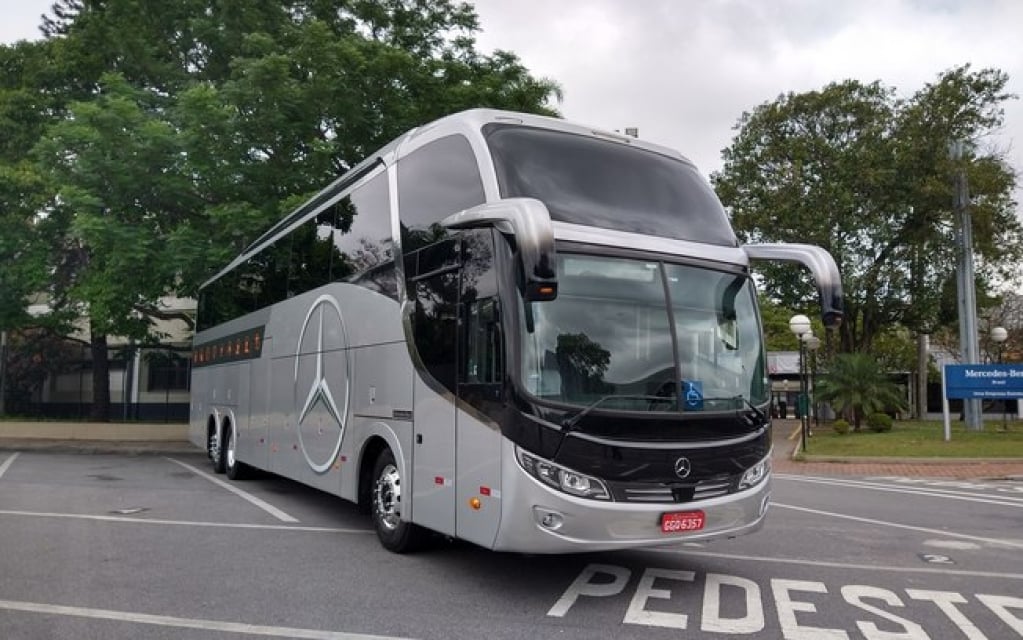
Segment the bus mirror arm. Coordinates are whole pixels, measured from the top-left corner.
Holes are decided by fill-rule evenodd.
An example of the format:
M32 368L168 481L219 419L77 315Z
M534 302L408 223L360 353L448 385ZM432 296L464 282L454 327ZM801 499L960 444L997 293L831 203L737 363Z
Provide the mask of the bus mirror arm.
M556 262L554 235L550 216L546 207L541 201L530 198L510 198L495 202L483 204L451 215L440 222L444 227L452 229L478 228L491 226L504 233L510 233L514 236L521 261L523 278L522 291L524 299L528 301L555 300L557 293Z
M800 263L810 270L815 280L818 290L823 324L827 328L837 328L841 323L843 316L843 294L840 274L832 255L822 248L814 245L773 243L769 244L755 244L742 246L750 260L788 261Z

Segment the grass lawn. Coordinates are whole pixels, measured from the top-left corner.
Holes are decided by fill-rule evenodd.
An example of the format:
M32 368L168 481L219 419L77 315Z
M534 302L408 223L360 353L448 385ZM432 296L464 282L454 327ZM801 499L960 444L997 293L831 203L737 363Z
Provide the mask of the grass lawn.
M837 435L825 423L814 429L814 435L807 442L807 454L825 456L915 457L988 458L1023 458L1023 422L1009 421L1007 431L1002 431L1002 421L986 420L984 432L968 432L963 423L952 421L950 442L944 442L944 427L941 421L895 421L892 431L884 433L873 433L864 424L859 433L850 432L844 435Z

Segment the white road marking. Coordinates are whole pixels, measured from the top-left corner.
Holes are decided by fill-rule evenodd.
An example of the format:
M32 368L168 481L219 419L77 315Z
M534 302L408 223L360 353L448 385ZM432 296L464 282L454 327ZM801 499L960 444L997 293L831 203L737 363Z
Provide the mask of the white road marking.
M887 492L907 494L967 501L971 502L1016 508L1023 508L1023 497L1019 498L1012 496L996 496L924 487L914 487L906 488L855 480L840 480L807 476L795 476L776 474L772 477L777 479L850 488L856 488Z
M216 528L227 528L261 530L286 531L349 534L372 534L375 530L367 529L351 529L296 525L275 525L240 523L227 523L138 518L118 516L24 511L8 510L0 510L0 515L31 517L77 519L108 522L186 526Z
M299 522L297 519L268 503L224 481L193 466L169 457L166 459L187 469L199 476L235 494L284 522Z
M89 618L177 628L236 633L284 638L294 638L316 640L403 640L393 637L297 628L256 625L250 624L139 613L28 602L0 600L0 609L14 611Z
M974 550L979 549L982 547L975 542L952 540L925 540L922 545L937 548L959 550Z
M1 479L16 458L17 458L19 454L18 452L15 452L6 459L0 466L0 477Z
M770 507L787 509L836 518L855 521L873 525L921 532L936 536L956 538L989 544L1023 549L1023 541L1016 541L983 537L908 525L832 512L772 502Z
M954 575L973 577L992 578L1023 581L1023 573L1003 573L982 571L956 570L941 568L917 567L901 567L885 565L874 565L828 561L818 561L801 559L763 556L756 556L664 548L655 548L646 550L657 553L674 554L681 556L692 556L749 562L816 567L846 569L881 572L935 574L943 576Z

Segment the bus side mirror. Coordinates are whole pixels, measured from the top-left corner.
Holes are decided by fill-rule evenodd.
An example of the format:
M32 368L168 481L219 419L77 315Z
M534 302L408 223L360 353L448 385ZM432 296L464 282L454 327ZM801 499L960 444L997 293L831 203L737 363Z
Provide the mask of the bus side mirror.
M823 324L827 328L837 328L841 323L843 316L843 293L840 273L832 256L822 248L814 245L774 243L770 244L756 244L742 246L750 260L766 260L798 262L807 267L812 273L818 289Z
M541 201L530 198L511 198L477 206L449 216L440 222L444 227L452 229L478 228L492 226L503 233L511 234L515 239L522 268L523 279L521 285L523 298L527 301L543 301L556 299L557 293L556 259L553 230L549 212Z

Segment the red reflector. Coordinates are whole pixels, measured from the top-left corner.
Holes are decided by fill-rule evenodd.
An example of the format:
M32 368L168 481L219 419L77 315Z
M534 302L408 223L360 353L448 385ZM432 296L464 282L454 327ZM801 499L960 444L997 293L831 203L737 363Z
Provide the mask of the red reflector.
M479 493L484 496L490 496L491 494L491 490L490 488L485 486L481 486L479 489Z
M440 476L436 476L438 477L435 477L435 484L442 485L444 484L444 478Z

